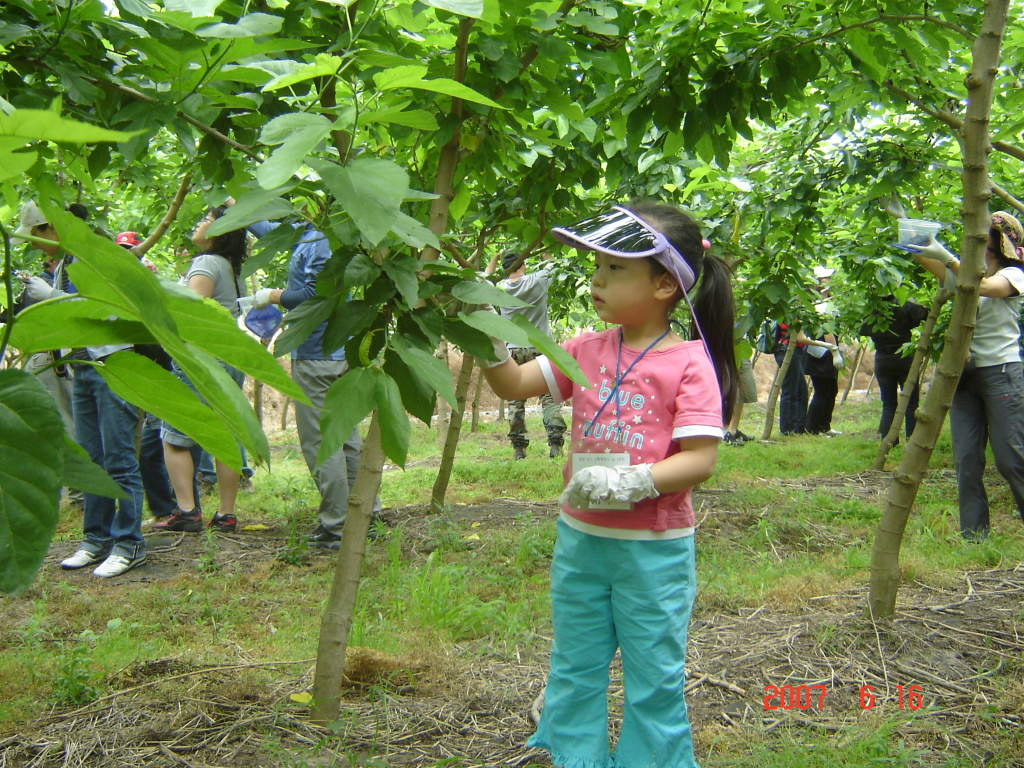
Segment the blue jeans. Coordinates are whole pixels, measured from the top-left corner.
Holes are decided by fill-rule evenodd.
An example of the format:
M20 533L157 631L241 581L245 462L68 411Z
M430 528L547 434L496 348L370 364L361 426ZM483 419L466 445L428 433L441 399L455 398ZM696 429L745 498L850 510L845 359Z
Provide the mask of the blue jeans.
M84 503L84 549L98 553L113 552L130 558L145 553L145 542L140 531L143 497L142 485L136 452L135 435L139 417L138 409L115 394L92 366L77 366L74 378L73 416L77 441L93 461L104 469L126 494L127 498L116 500L85 492Z
M878 383L882 410L878 428L879 435L883 437L889 432L897 410L899 393L904 388L913 360L909 357L876 353L874 366L875 376ZM905 434L909 440L916 426L915 414L919 404L919 383L914 383L904 420Z
M782 434L803 433L807 431L806 425L808 404L808 389L803 370L803 348L797 346L795 350L785 377L781 385L779 408L779 426ZM781 366L785 355L785 349L774 354L777 365Z
M961 533L966 538L984 538L990 528L988 499L984 484L985 454L986 441L990 443L997 468L1009 485L1019 513L1024 520L1024 385L1021 362L977 368L963 373L957 387L949 413L952 444L957 476Z
M193 459L196 470L196 478L197 482L201 480L216 486L217 480L215 464L212 456L200 447L197 446L197 452L193 453ZM242 468L241 475L245 478L251 478L255 472L247 463L247 453L244 447L240 445L239 447L241 454Z
M697 768L684 697L684 668L689 620L696 589L693 536L659 541L633 541L605 538L579 532L560 519L550 576L554 638L544 705L539 725L527 744L548 750L555 765L594 768ZM614 754L609 753L607 698L610 664L617 647L621 650L625 697L621 729Z

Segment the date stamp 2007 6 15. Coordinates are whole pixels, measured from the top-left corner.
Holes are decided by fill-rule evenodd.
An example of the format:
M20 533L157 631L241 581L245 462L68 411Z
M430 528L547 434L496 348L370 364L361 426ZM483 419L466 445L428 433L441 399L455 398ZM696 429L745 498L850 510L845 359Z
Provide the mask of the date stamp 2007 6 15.
M823 684L816 685L782 686L764 685L764 710L816 709L822 710L829 689ZM923 690L921 685L896 685L896 702L899 709L919 710L923 704ZM861 709L872 709L876 704L875 688L869 685L862 685L859 690L859 705Z

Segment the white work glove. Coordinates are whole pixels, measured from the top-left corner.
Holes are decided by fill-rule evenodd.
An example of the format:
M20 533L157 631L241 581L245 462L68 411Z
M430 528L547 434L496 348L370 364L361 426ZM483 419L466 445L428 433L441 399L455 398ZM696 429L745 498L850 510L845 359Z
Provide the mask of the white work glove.
M846 363L841 353L838 349L832 349L832 362L836 370L840 370L844 368Z
M904 246L922 257L938 261L947 267L953 262L957 260L956 256L948 250L931 235L929 243L924 246L909 244Z
M37 276L31 276L25 280L25 290L28 296L34 301L41 301L65 295L63 291L56 289L45 280Z
M262 309L273 303L271 300L272 293L274 289L264 288L257 291L253 296L253 308L258 309Z
M611 501L624 502L635 502L660 496L659 492L655 489L650 464L612 467L598 465L584 468L574 474L565 488L559 499L559 504L564 504L568 501L570 508L585 509Z

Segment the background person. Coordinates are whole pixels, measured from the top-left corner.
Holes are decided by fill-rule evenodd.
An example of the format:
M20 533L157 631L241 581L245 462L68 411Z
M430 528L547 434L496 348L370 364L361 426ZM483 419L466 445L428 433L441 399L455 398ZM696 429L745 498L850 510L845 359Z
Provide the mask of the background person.
M704 253L710 247L693 220L671 205L639 204L613 210L552 234L580 250L596 251L591 295L598 318L614 327L600 333L587 333L562 345L579 363L592 387L576 385L542 357L519 366L500 341L493 340L500 363L483 371L498 397L522 399L550 392L558 401L573 399L572 456L565 469L566 484L551 569L551 592L554 635L543 712L528 745L546 749L558 766L694 766L692 740L683 692L686 641L695 588L692 488L712 475L724 418L730 418L735 394L734 313L729 272L723 261ZM614 755L609 753L607 705L608 667L618 647L621 651L625 690L622 725ZM678 337L669 321L673 306L693 288L691 342Z
M246 288L239 272L248 254L245 229L240 229L209 237L206 233L210 225L226 213L226 205L210 209L196 227L191 238L201 253L192 261L182 281L203 298L212 298L236 318L239 314L238 300ZM194 494L195 466L191 449L196 446L196 441L165 421L161 430L166 465L177 502L171 514L153 525L154 530L197 532L203 528L202 514ZM218 459L216 465L219 493L218 511L211 518L209 526L227 532L235 531L237 524L235 507L240 475ZM244 382L244 374L223 362L223 367L241 389ZM174 373L195 392L193 385L177 365L173 365Z
M1003 230L1004 219L993 217L986 248L986 271L980 282L976 327L970 346L971 358L961 374L949 412L951 438L958 484L958 497L961 535L968 540L985 539L990 529L989 505L984 480L986 442L990 445L999 472L1008 483L1019 513L1024 520L1024 369L1021 362L1020 339L1020 313L1024 288L1024 265L1017 247ZM932 237L927 246L908 246L916 250L915 261L952 289L960 270L960 260Z
M801 434L806 432L806 424L809 393L803 367L805 346L797 340L786 375L780 386L779 409L779 428L782 435ZM781 368L790 342L789 325L780 322L778 326L779 330L778 347L774 353L777 365Z
M111 354L132 347L126 343L73 350L70 357L74 376L72 410L76 440L94 462L103 468L124 492L125 498L116 500L90 493L84 493L83 514L83 540L75 554L61 562L61 569L74 570L96 565L93 574L100 577L118 576L146 562L146 545L141 533L142 487L136 451L135 437L139 419L138 409L114 393L97 371L94 364L101 363ZM33 201L22 208L22 220L15 236L31 235L46 240L38 246L57 264L53 276L53 285L38 277L27 278L26 288L32 299L40 301L76 293L65 268L72 260L65 254L58 260L61 250L57 232Z
M726 428L724 443L732 445L741 445L754 439L740 431L739 427L744 405L748 403L756 403L758 398L756 382L753 372L753 368L750 358L739 361L738 370L738 396L731 419Z
M319 522L308 538L308 545L338 549L347 514L349 493L354 484L360 461L362 444L358 428L354 428L339 451L317 466L317 455L322 440L320 415L328 389L349 370L343 347L328 353L323 349L323 335L327 324L325 320L292 354L292 378L310 400L311 407L295 402L296 425L305 462L316 483L321 499L318 511ZM253 306L256 310L275 303L291 310L316 294L316 279L332 254L327 237L311 224L306 224L290 256L286 289L263 288L255 293ZM259 239L279 226L277 222L263 221L250 225L249 231ZM374 501L372 516L378 518L382 504L378 496ZM376 537L376 528L371 526L370 537Z
M886 297L887 307L885 311L877 310L872 319L861 327L860 335L870 337L875 347L874 374L879 387L881 414L878 427L878 437L885 437L891 428L897 410L899 393L904 389L913 363L913 354L903 354L900 350L911 342L913 329L920 325L928 315L928 308L910 299L901 305L897 303L894 296L890 295ZM920 397L920 382L914 381L904 419L905 436L908 440L916 427L916 413Z
M547 292L552 278L546 266L527 274L525 263L517 252L509 251L502 255L502 266L507 278L497 283L498 287L513 296L528 303L527 307L499 307L500 313L508 319L519 313L549 337L550 331L547 304ZM542 410L542 418L549 446L549 457L555 458L561 455L566 427L560 408L547 392L539 397ZM526 400L516 400L509 402L511 412L509 438L514 450L513 459L525 459L529 440L526 422ZM514 360L521 365L539 356L538 350L531 346L522 347L509 342L507 346ZM495 271L498 254L494 254L483 274L488 275Z

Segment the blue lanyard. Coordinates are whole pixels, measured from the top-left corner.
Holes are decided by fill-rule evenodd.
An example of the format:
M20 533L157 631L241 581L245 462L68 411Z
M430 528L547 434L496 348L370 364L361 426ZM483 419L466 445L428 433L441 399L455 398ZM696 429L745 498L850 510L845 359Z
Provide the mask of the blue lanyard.
M616 358L616 379L608 398L604 401L592 420L591 425L584 430L583 436L588 437L591 429L597 422L610 401L616 399L616 416L619 417L621 413L621 405L618 401L617 394L621 384L638 362L655 346L668 335L671 330L671 326L657 338L640 353L620 376L619 373L623 343L623 333L620 326L619 333L619 345Z

